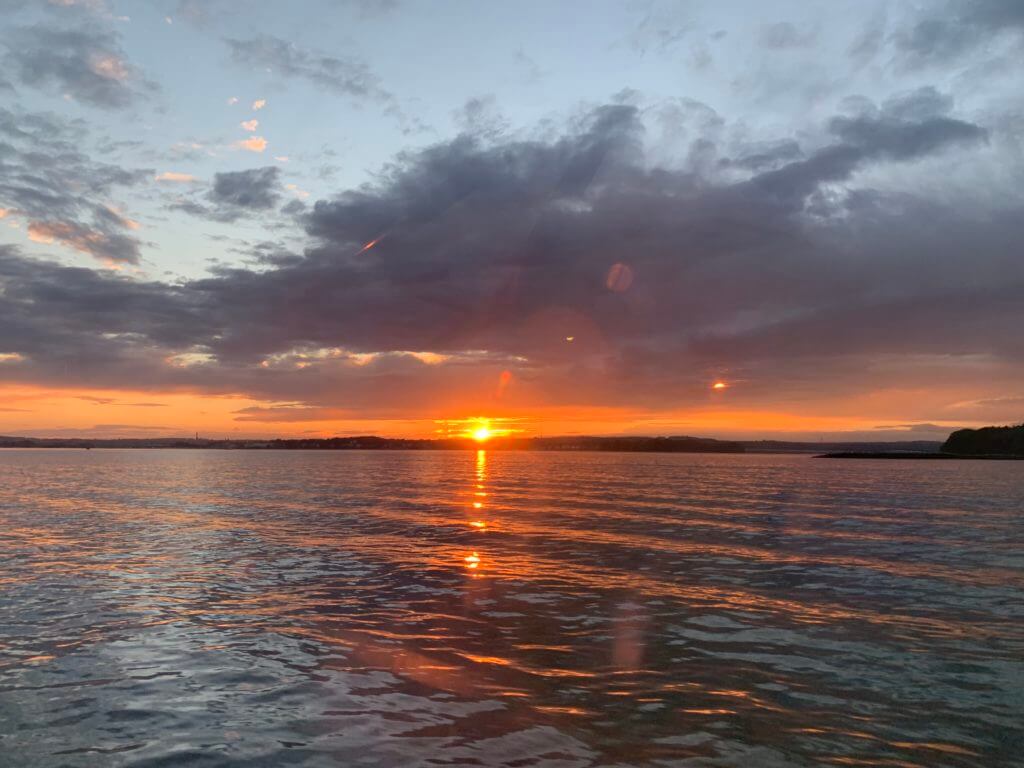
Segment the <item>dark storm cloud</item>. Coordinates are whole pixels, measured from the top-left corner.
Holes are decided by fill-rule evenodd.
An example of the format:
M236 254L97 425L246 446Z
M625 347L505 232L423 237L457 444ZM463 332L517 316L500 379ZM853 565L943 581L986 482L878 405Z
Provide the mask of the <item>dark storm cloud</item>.
M329 407L412 410L492 391L501 370L511 370L517 386L546 402L680 406L704 396L709 372L725 369L750 377L749 391L798 393L826 382L832 393L863 388L865 360L888 355L909 371L931 355L980 355L1024 366L1021 293L1024 271L1016 245L1023 233L1018 209L974 220L956 204L854 186L854 174L981 146L985 129L952 116L950 101L933 91L919 91L827 121L813 143L803 146L791 140L733 151L743 162L652 168L642 149L645 128L639 108L618 104L594 109L554 140L489 140L467 135L398 157L374 183L316 203L300 218L311 240L303 255L265 261L261 269L223 268L206 278L175 285L135 281L26 260L9 250L0 261L0 350L25 355L7 374L35 381L53 380L72 358L79 381L96 385L177 386ZM263 168L215 180L212 204L261 210L278 177ZM426 351L451 356L438 364L411 354ZM720 149L702 138L711 157Z
M264 35L255 38L245 39L225 39L234 61L243 66L267 69L282 76L304 79L316 85L342 95L368 99L388 100L392 97L381 88L378 78L361 59L348 56L342 58L299 47L287 41L273 36Z
M81 150L88 137L83 124L77 121L65 121L51 114L18 113L0 108L0 209L25 220L29 235L40 242L55 242L98 258L119 262L138 263L140 243L132 233L135 225L107 203L117 189L136 185L153 175L151 170L129 170L116 165L94 161Z
M151 89L153 84L142 83L138 75L127 61L114 33L88 24L81 27L55 27L39 24L10 30L3 42L6 53L3 59L6 71L20 84L45 89L58 95L67 94L75 99L93 106L112 109L127 108L140 96L139 83Z

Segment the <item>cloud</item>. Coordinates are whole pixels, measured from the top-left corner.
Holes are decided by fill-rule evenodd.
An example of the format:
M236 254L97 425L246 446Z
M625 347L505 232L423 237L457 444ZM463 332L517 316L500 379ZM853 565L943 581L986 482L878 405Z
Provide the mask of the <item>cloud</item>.
M226 102L228 106L232 106L238 103L239 100L238 97L229 97L226 101Z
M496 100L493 95L474 97L466 101L462 108L453 113L454 119L463 131L481 136L495 137L509 129L509 121L501 113L497 106Z
M179 183L191 183L196 180L194 176L190 174L177 172L168 171L158 174L155 178L156 181Z
M280 197L279 186L280 169L274 165L243 171L218 173L214 174L214 184L209 196L210 200L220 206L225 206L236 209L264 210L274 207Z
M267 103L265 99L258 99L253 101L251 107L254 111L258 111L264 108Z
M899 28L892 37L903 64L912 68L934 65L948 66L951 61L979 49L995 50L999 41L1009 39L1018 50L1024 41L1024 4L1016 0L949 0L943 4L927 4L913 23Z
M265 35L247 39L226 39L233 61L243 66L270 70L283 76L302 79L339 94L364 99L389 100L392 96L380 87L379 80L363 60L353 57L338 57L303 48L273 36Z
M88 25L79 28L51 27L39 24L14 30L5 41L6 53L3 59L6 71L21 84L67 95L91 106L112 109L123 109L133 104L143 93L139 86L152 90L153 84L144 81L127 62L114 33Z
M251 152L261 153L268 147L268 142L262 136L254 136L247 139L236 141L233 145L235 148L244 149Z
M150 169L129 169L116 165L93 161L80 150L89 136L80 122L63 120L48 114L17 112L0 109L0 143L5 149L0 165L0 205L11 215L30 221L28 235L37 242L58 244L106 261L137 263L140 252L140 242L130 232L138 226L111 206L110 199L119 189L132 187L154 177Z
M759 32L759 42L764 48L779 50L808 47L814 43L816 35L813 31L801 31L793 24L789 22L779 22L763 26Z
M253 119L252 120L244 121L240 123L240 127L245 131L254 132L257 128L259 124L259 120Z
M750 182L762 193L780 202L802 206L810 194L824 183L845 181L866 164L882 160L908 162L958 146L979 145L988 139L988 131L981 126L932 112L938 104L934 99L934 89L926 88L887 103L878 112L866 111L852 117L842 116L832 118L828 124L829 130L839 140L804 158L798 159L756 176Z
M207 277L175 283L133 280L26 259L16 249L0 248L0 349L25 356L10 375L35 383L57 381L72 359L80 384L243 394L266 401L385 417L554 406L648 409L709 407L709 382L722 377L732 384L720 399L736 408L836 408L841 398L876 402L881 391L907 406L881 423L952 421L947 404L1012 391L1024 371L1023 306L1024 269L1016 245L1023 234L1020 195L1003 200L1007 209L978 216L957 196L935 197L930 176L916 176L919 164L985 151L985 128L957 117L952 102L936 91L918 91L825 120L817 128L767 144L718 146L710 137L688 162L674 167L656 163L643 143L649 129L643 109L625 104L603 105L534 137L488 138L467 134L395 157L371 182L294 210L308 240L301 254L274 244L252 251L259 267L220 267ZM204 205L188 200L201 214L227 218L272 211L284 196L279 168L269 167L217 174ZM283 412L239 414L279 418L310 415L291 406ZM887 172L902 178L899 191L885 186ZM693 111L687 129L708 122Z
M384 15L390 13L399 7L399 0L354 0L354 4L358 10L360 18L369 18Z
M102 260L114 262L136 264L139 260L139 250L138 241L133 238L120 234L102 231L72 222L31 222L28 227L28 236L32 241L47 244L57 241L64 245Z

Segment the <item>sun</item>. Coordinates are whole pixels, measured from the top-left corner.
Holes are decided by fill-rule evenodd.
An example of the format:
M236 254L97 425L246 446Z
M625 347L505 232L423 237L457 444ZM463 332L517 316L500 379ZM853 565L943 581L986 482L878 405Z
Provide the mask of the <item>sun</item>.
M465 418L437 421L442 426L435 431L447 437L453 437L478 443L482 449L484 443L509 437L524 430L511 426L517 419L502 417L488 417L478 416Z

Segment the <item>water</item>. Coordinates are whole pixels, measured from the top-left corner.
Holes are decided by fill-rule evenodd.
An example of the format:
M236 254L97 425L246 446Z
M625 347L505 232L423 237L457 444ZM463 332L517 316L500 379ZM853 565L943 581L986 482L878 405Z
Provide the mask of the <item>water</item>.
M1024 465L1008 462L848 462L784 456L364 452L69 451L0 451L0 764L7 766L818 766L1020 766L1024 748Z

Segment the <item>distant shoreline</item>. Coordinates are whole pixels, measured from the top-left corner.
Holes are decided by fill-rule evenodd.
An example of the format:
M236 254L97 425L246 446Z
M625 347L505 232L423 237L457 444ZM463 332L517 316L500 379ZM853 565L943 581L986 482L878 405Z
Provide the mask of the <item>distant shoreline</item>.
M494 437L482 442L469 438L409 439L366 436L305 439L236 440L173 438L133 438L111 439L67 438L37 438L0 436L0 448L148 449L235 450L379 450L424 451L453 450L535 451L581 451L679 453L720 453L741 454L746 452L745 446L737 442L685 436L675 437Z
M130 449L253 450L477 450L509 451L692 453L769 454L814 455L824 453L870 453L875 456L887 453L931 453L938 450L940 443L925 441L876 442L808 442L759 440L749 441L734 441L688 436L581 436L529 437L511 436L493 437L481 443L466 437L423 439L387 438L373 435L327 438L255 439L213 439L180 437L158 438L48 438L0 435L0 448Z
M914 460L979 460L1002 461L1017 461L1024 460L1024 456L1012 455L970 455L935 452L869 452L843 451L816 455L815 458L844 459Z

